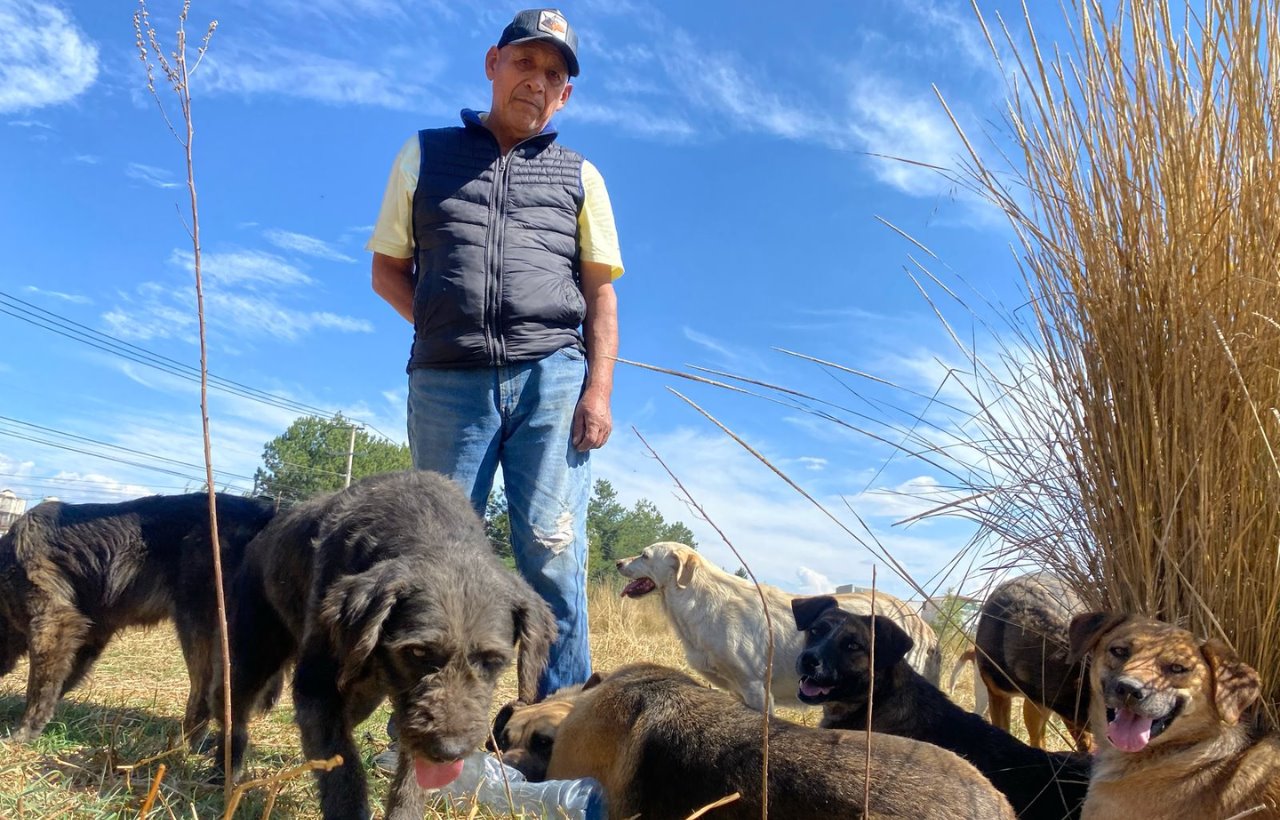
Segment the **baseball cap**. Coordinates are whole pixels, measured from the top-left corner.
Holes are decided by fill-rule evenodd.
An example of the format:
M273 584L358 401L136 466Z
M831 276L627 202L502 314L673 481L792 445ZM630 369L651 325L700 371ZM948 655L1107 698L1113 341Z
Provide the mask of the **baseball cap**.
M576 33L569 25L565 17L558 9L548 8L544 9L529 9L518 12L504 30L497 44L499 48L511 44L540 40L546 41L556 46L561 52L565 60L569 76L576 77L579 73L579 65L577 57L578 38Z

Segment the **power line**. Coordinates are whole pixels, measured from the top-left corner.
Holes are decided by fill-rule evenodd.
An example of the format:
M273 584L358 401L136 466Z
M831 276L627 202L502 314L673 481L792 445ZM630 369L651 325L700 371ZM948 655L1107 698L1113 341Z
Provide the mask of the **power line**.
M100 331L0 290L0 313L134 363L144 365L184 380L199 383L200 373L198 368ZM208 377L210 388L267 405L303 414L331 418L339 413L285 397L227 378L210 373ZM394 439L369 425L365 425L387 440L394 443Z

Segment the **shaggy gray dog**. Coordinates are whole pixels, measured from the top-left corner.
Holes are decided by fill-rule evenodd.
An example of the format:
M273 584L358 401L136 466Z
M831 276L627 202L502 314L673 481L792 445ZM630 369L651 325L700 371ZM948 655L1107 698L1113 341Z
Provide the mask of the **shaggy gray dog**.
M218 638L207 493L149 496L119 503L79 504L49 501L30 509L0 540L0 677L8 673L25 653L31 656L25 711L13 735L20 742L40 735L62 695L80 681L117 631L127 626L152 624L173 616L192 684L182 727L189 738L197 741L209 719L204 691L216 661ZM229 579L238 566L247 543L275 514L272 501L218 494L216 502L224 577Z
M542 598L494 556L480 521L463 492L451 481L435 473L412 471L372 477L284 512L249 545L243 568L235 582L232 615L233 768L240 770L246 745L250 708L284 665L296 657L293 693L303 750L307 759L343 758L342 766L317 774L323 817L332 820L369 817L365 775L351 731L388 696L400 730L400 758L386 807L386 820L421 820L425 810L425 788L439 787L458 775L463 757L483 744L488 735L488 716L497 679L513 658L517 643L519 697L532 701L555 631L555 620ZM220 689L209 688L215 703Z

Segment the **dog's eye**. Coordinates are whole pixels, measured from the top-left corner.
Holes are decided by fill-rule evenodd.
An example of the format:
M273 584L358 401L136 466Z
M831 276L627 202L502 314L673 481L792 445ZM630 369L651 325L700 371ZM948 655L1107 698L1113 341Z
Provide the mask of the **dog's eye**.
M439 671L446 663L432 648L422 646L408 647L408 653L414 666L424 673L429 674Z
M1114 646L1109 648L1109 653L1114 657L1121 660L1127 659L1129 657L1130 653L1128 648L1124 646Z
M812 637L817 638L821 637L826 634L827 628L825 624L820 623L813 626L808 630L808 634Z
M531 736L529 746L530 750L539 753L550 753L553 746L553 738L544 734L538 733Z
M1189 671L1188 667L1181 665L1183 664L1173 663L1168 666L1168 671L1170 674L1179 675L1187 673Z
M493 676L500 674L507 664L508 660L506 656L489 653L478 653L469 657L469 662L477 669L486 675Z
M847 653L853 653L859 650L860 648L859 644L854 639L848 639L842 643L842 650Z

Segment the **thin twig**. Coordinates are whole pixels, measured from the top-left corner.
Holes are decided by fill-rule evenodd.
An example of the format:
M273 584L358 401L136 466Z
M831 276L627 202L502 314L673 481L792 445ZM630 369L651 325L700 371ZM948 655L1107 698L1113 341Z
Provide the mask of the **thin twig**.
M311 760L286 770L264 778L247 781L235 787L227 803L224 815L224 820L232 820L236 809L245 794L251 790L265 786L277 786L295 779L309 772L316 771L330 771L343 764L343 756L335 755L327 760Z
M145 820L150 811L155 800L166 771L166 765L161 763L158 767L140 811L139 816L139 820Z

